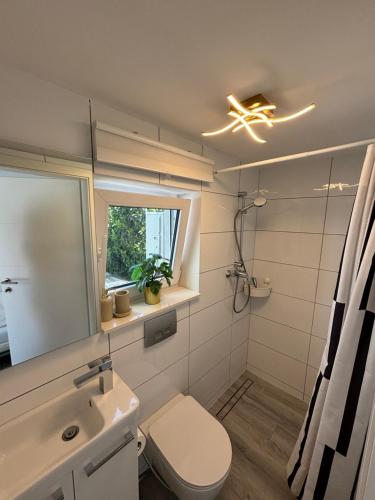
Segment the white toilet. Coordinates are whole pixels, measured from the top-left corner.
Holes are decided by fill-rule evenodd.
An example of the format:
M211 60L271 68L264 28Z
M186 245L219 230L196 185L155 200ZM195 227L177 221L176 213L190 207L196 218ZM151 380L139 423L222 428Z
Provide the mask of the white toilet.
M216 498L226 479L230 469L232 454L230 439L224 427L193 398L180 394L159 410L140 426L147 437L146 456L156 470L180 500L210 500Z

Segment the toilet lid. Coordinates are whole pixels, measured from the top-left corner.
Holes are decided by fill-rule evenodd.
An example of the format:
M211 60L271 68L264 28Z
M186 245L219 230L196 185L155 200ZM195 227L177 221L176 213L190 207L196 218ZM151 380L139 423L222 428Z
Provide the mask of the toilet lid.
M231 444L227 433L223 426L194 399L190 396L186 396L149 427L149 435L166 460L180 478L182 480L192 486L201 487L208 487L220 481L228 473L231 462L232 454Z

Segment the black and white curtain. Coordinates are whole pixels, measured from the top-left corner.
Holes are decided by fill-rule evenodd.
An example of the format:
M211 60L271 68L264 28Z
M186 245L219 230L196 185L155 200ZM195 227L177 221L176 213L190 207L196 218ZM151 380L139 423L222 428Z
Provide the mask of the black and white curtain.
M375 347L374 332L375 298L374 272L375 268L375 210L374 206L375 188L375 145L370 145L367 151L342 257L331 313L328 337L315 386L306 417L297 442L287 467L288 483L294 495L303 500L348 500L354 497L375 391Z

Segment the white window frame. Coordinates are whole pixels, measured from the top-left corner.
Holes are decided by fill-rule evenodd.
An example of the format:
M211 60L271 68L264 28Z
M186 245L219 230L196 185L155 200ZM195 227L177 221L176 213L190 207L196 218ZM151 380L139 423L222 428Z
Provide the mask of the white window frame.
M105 288L105 284L107 257L107 240L108 218L108 209L110 205L129 207L146 208L175 209L180 211L175 246L175 250L173 264L173 273L172 286L178 285L181 274L181 269L188 221L190 209L190 200L177 197L163 197L145 194L137 194L118 191L95 189L96 200L95 207L96 211L98 243L99 252L98 255L98 263L99 281L101 288ZM117 289L127 289L134 298L139 295L136 285L132 284ZM167 286L163 279L163 287Z

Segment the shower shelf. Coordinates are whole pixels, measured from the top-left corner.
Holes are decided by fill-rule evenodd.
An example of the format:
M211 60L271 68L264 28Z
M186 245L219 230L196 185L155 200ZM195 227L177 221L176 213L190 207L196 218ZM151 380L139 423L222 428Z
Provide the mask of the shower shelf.
M250 286L250 296L256 298L262 298L269 297L272 291L272 288L270 287L258 287ZM244 288L246 296L249 293L246 293L246 288Z

